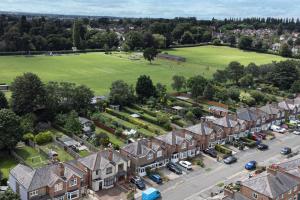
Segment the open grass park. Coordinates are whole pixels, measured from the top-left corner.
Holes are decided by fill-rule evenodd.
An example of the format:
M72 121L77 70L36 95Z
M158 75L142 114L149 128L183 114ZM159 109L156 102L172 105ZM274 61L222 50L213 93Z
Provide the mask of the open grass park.
M186 62L178 63L173 61L169 61L158 59L151 64L143 59L142 53L123 53L117 52L107 55L103 53L94 53L48 56L6 56L0 57L0 83L11 83L16 76L26 72L32 72L37 74L41 77L43 81L61 81L72 82L80 84L84 84L91 88L97 94L107 94L111 84L114 80L122 79L129 83L134 84L137 78L143 74L150 75L154 82L160 82L167 85L169 90L171 90L170 84L172 80L172 75L183 75L187 77L193 76L199 74L209 78L218 69L223 69L232 61L238 61L246 65L253 61L257 64L265 64L274 61L284 60L284 58L278 56L253 52L242 51L237 48L209 46L203 46L199 47L194 47L173 49L162 51L174 55L182 56L186 58Z

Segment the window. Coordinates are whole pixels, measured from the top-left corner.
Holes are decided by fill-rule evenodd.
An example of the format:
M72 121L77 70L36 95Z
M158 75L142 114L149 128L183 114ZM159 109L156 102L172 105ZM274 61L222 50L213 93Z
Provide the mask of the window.
M252 195L254 199L257 199L258 197L257 193L253 193L253 195Z
M120 171L124 170L124 164L122 163L118 165L118 171Z
M33 197L38 195L38 190L34 190L36 191L32 191L29 193L30 197Z
M182 149L185 149L186 147L186 143L184 143L186 142L182 143Z
M157 156L158 158L162 156L162 151L161 150L157 152Z
M297 195L295 195L294 198L294 200L297 200Z
M114 177L110 177L105 179L104 180L104 186L109 187L107 186L112 186L114 183L115 178Z
M76 191L67 193L67 199L70 200L74 199L79 198L79 190Z
M63 183L61 182L62 183L55 184L55 189L54 187L55 191L56 192L61 191L63 188Z
M106 167L106 175L113 173L112 172L112 167L108 167L107 169Z
M214 140L215 136L214 134L211 134L210 139L213 140Z
M296 185L293 190L295 191L293 192L296 192L298 188L297 187Z
M70 187L72 187L77 185L77 178L74 178L70 180L70 185L69 183Z
M95 174L96 173L97 176L99 174L99 170L96 170Z
M292 192L292 190L289 190L288 194L291 194Z
M64 200L64 196L60 196L62 197L56 197L55 200Z
M151 153L150 152L147 156L147 160L149 160L153 159L153 154Z

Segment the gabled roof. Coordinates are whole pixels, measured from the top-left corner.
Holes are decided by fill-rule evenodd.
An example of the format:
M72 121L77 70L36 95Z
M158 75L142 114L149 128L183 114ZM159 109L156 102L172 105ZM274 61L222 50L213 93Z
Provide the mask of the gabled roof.
M205 123L201 123L197 124L193 126L191 126L185 129L186 130L190 132L194 133L198 135L210 135L214 130L208 127L209 126Z
M165 143L173 146L174 145L180 145L184 143L185 142L189 142L187 143L191 142L192 139L193 141L193 136L189 137L188 138L189 134L186 134L187 137L183 137L178 134L177 131L174 131L170 132L164 135L158 136L155 138L163 142L165 142ZM179 129L178 131L180 131Z
M253 112L255 111L249 108L241 108L243 109L238 109L237 112L237 118L240 119L247 121L255 121L259 118L255 112Z
M237 126L238 124L238 122L234 120L233 120L227 115L221 118L219 118L213 121L214 124L227 128L233 128Z
M121 161L125 161L127 160L123 159L121 155L117 152L113 150L103 150L105 151L100 151L96 153L90 155L86 157L78 159L78 162L82 163L85 166L89 169L93 171L98 170L102 170L104 169L111 164L114 165Z
M270 115L277 115L280 111L280 109L276 108L274 105L270 104L266 104L266 105L259 108L261 110L266 113Z
M293 178L283 173L278 171L274 176L272 173L266 173L266 172L243 182L242 181L242 185L252 189L252 190L269 197L273 199L277 198L278 197L282 194L292 189L299 184L298 183L294 178Z
M122 148L123 151L125 151L130 154L136 157L143 157L147 155L152 149L147 146L148 141L147 139L143 139L127 145L123 147Z
M294 102L290 102L287 100L280 102L278 104L279 107L287 111L289 111L294 110L295 106L293 103Z

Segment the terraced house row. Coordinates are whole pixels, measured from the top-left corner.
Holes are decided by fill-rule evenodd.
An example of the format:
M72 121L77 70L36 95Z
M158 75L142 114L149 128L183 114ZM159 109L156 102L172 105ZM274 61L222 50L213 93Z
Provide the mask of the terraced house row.
M153 169L165 166L170 161L175 162L190 157L194 157L199 154L204 149L213 147L217 144L222 144L225 142L245 137L249 134L269 130L272 125L280 125L288 119L295 119L300 112L300 97L293 99L288 99L278 103L268 104L262 107L241 108L236 111L236 113L228 113L224 115L205 117L202 122L193 126L170 132L164 135L155 137L150 139L142 139L123 147L120 152L123 155L131 161L131 170L135 173L141 176L145 176L147 168Z
M90 189L94 191L98 191L104 189L112 188L117 182L125 180L127 177L127 170L130 165L130 162L116 151L112 150L104 150L79 159L64 163L58 163L45 166L37 169L33 169L25 165L21 164L18 165L10 171L9 180L9 185L13 191L19 194L22 200L36 200L34 199L45 200L51 199L58 200L71 200L79 199L87 194L87 189Z

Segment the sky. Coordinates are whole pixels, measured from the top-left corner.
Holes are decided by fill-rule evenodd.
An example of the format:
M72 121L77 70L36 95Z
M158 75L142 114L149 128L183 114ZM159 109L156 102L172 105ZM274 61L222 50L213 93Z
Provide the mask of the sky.
M233 17L272 17L300 17L300 0L0 0L0 11L26 12L52 14L81 15L104 16L127 17L146 17L163 18L186 17L196 17L199 19L210 19L214 17L219 19Z

